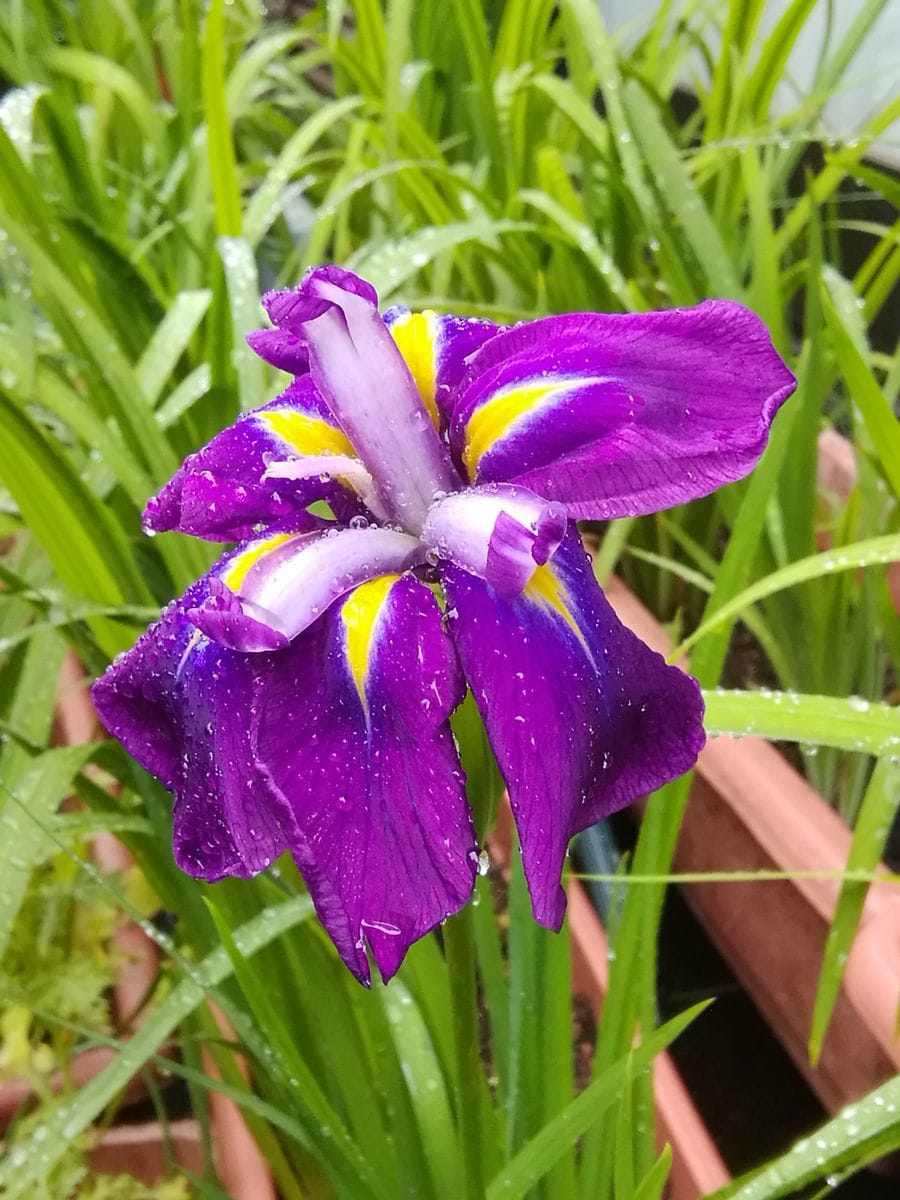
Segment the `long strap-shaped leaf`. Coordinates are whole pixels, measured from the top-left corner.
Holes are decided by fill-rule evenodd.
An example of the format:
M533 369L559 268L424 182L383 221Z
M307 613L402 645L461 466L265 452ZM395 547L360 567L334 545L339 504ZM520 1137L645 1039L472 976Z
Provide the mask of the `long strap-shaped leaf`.
M486 1191L486 1200L511 1200L525 1196L538 1180L560 1160L598 1117L614 1104L621 1091L626 1074L637 1070L649 1063L653 1057L677 1038L708 1005L708 1001L691 1008L649 1034L639 1046L608 1069L530 1140L490 1183Z
M843 878L834 917L826 941L813 1015L809 1044L810 1061L817 1063L843 979L847 961L862 915L870 884L865 880ZM896 758L885 757L877 763L869 783L855 826L847 864L848 871L873 871L877 868L900 804L900 770Z
M772 1200L806 1193L806 1187L821 1181L832 1181L848 1169L853 1170L900 1147L900 1077L896 1077L858 1102L847 1107L837 1116L753 1176L744 1178L713 1194L708 1200Z
M870 566L887 564L900 558L900 535L892 534L865 540L850 546L809 556L767 576L740 592L712 613L694 632L672 651L671 660L676 662L694 645L724 623L732 620L758 601L788 588L839 572Z
M703 693L706 704L705 728L709 734L755 735L771 739L827 746L879 756L900 754L900 708L855 697L845 698L784 692L707 690Z

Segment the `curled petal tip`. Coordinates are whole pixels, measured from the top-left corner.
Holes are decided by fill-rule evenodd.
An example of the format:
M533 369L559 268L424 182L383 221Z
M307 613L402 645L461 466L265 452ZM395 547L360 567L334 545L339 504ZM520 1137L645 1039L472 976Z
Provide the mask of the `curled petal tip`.
M308 370L309 360L305 345L291 331L276 328L251 331L246 336L246 340L251 349L266 362L275 367L295 375L302 375Z
M373 286L350 271L331 265L311 269L296 288L270 291L263 296L262 304L275 326L297 333L302 325L317 318L336 305L334 298L320 293L320 284L361 298L377 309L378 296Z
M265 619L256 619L249 610L254 606L243 601L220 580L213 576L209 582L209 595L201 605L187 610L186 619L217 643L234 650L251 653L266 652L282 649L289 645L290 639L271 623L274 619L271 614L265 614Z
M535 527L535 536L531 551L534 561L539 565L544 565L555 553L562 541L568 525L568 517L564 505L557 502L551 502L542 510Z
M526 488L496 484L471 488L437 499L430 508L423 533L424 541L436 555L480 576L498 593L505 596L517 596L528 583L537 568L549 560L562 542L567 526L567 515L563 505L555 502L548 503Z

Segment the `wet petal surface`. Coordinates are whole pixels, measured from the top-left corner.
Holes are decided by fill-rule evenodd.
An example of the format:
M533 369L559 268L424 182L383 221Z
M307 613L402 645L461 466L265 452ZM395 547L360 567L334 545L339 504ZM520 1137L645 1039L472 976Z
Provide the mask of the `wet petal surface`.
M403 306L395 306L384 313L384 320L414 379L420 395L435 426L442 430L449 426L458 387L465 374L469 360L480 347L503 328L487 320L442 314L429 310L414 312Z
M294 814L291 849L305 877L320 916L348 966L362 981L368 982L367 945L385 979L396 971L409 945L466 902L472 890L477 856L462 774L447 717L462 697L463 684L452 645L442 629L439 609L430 591L411 576L389 575L357 588L281 654L270 656L271 670L260 683L255 745L275 795Z
M440 611L430 591L410 576L387 575L358 587L283 651L244 655L212 641L195 629L185 614L206 599L208 580L198 582L93 686L94 703L105 726L174 793L174 854L181 869L211 882L226 876L251 877L289 848L303 873L324 924L349 968L362 982L369 982L368 949L386 979L397 970L409 945L465 903L471 894L477 856L462 773L448 720L465 688L453 648L442 628Z
M179 866L191 875L213 881L229 875L248 877L263 868L286 848L283 816L257 768L251 745L251 705L255 677L265 657L237 654L207 639L187 620L187 610L202 603L209 591L207 578L192 586L181 599L172 603L129 652L117 658L91 691L95 707L106 728L122 742L131 755L176 795L173 815L174 853Z
M619 622L592 576L589 561L573 528L551 562L540 568L522 594L515 599L503 598L477 577L452 566L442 569L451 617L450 629L508 789L536 919L557 930L564 916L565 900L560 878L569 839L576 833L689 769L703 743L702 703L697 683L653 652Z
M269 293L263 301L273 323L297 336L308 348L311 376L336 419L375 480L385 509L408 531L419 532L434 494L458 488L460 482L408 368L377 309L375 295L370 286L349 273L321 267L309 273L295 290Z
M352 446L334 421L311 379L299 379L272 403L242 416L187 459L171 481L146 505L144 527L153 533L175 530L214 541L238 541L252 536L259 525L284 522L317 499L334 500L344 489L330 476L323 480L318 474L290 481L266 475L269 461L323 455L353 455Z
M566 530L567 520L564 507L556 502L547 503L528 489L507 485L492 484L449 494L431 506L422 535L430 553L477 574L503 595L516 595L525 587L539 565L545 563L557 549Z
M366 580L389 571L399 572L424 560L425 550L419 541L397 530L375 528L321 527L314 532L296 535L280 533L250 541L221 561L214 570L215 579L204 602L190 610L190 619L208 636L230 648L248 653L281 648L320 618L334 601Z
M492 338L473 358L454 413L451 444L473 480L519 482L547 498L562 501L571 517L604 519L649 512L699 497L747 473L762 453L774 413L795 387L795 381L774 350L764 325L748 310L733 302L709 301L695 308L634 314L572 314L529 323Z

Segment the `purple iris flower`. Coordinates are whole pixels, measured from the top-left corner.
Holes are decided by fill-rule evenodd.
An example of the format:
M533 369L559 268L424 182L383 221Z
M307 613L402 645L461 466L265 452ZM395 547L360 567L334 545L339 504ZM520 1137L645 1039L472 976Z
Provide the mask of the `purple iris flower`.
M566 907L560 876L571 836L691 767L704 740L700 689L621 625L595 581L573 520L642 514L702 496L750 471L765 446L772 417L796 385L757 317L736 303L711 301L691 309L621 315L571 314L503 328L486 321L393 309L380 316L373 287L347 271L322 266L293 290L270 293L263 300L274 327L249 336L256 353L296 377L275 401L242 416L187 461L145 510L145 527L237 543L96 682L93 700L108 729L175 794L174 849L180 867L203 880L253 875L289 849L303 874L321 919L351 972L368 984L370 952L385 980L397 970L409 945L466 903L472 891L479 853L449 717L471 687L511 799L536 920L558 930ZM334 520L310 514L314 501L326 501Z

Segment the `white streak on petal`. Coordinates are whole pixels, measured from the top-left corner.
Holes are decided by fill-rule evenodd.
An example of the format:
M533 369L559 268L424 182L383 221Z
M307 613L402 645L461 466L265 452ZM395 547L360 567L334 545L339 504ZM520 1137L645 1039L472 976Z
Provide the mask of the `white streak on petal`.
M385 522L390 520L391 515L382 502L371 474L360 460L342 455L320 455L304 457L300 459L276 460L269 463L263 476L264 480L275 478L297 480L326 475L337 477L341 481L346 481L378 520Z

